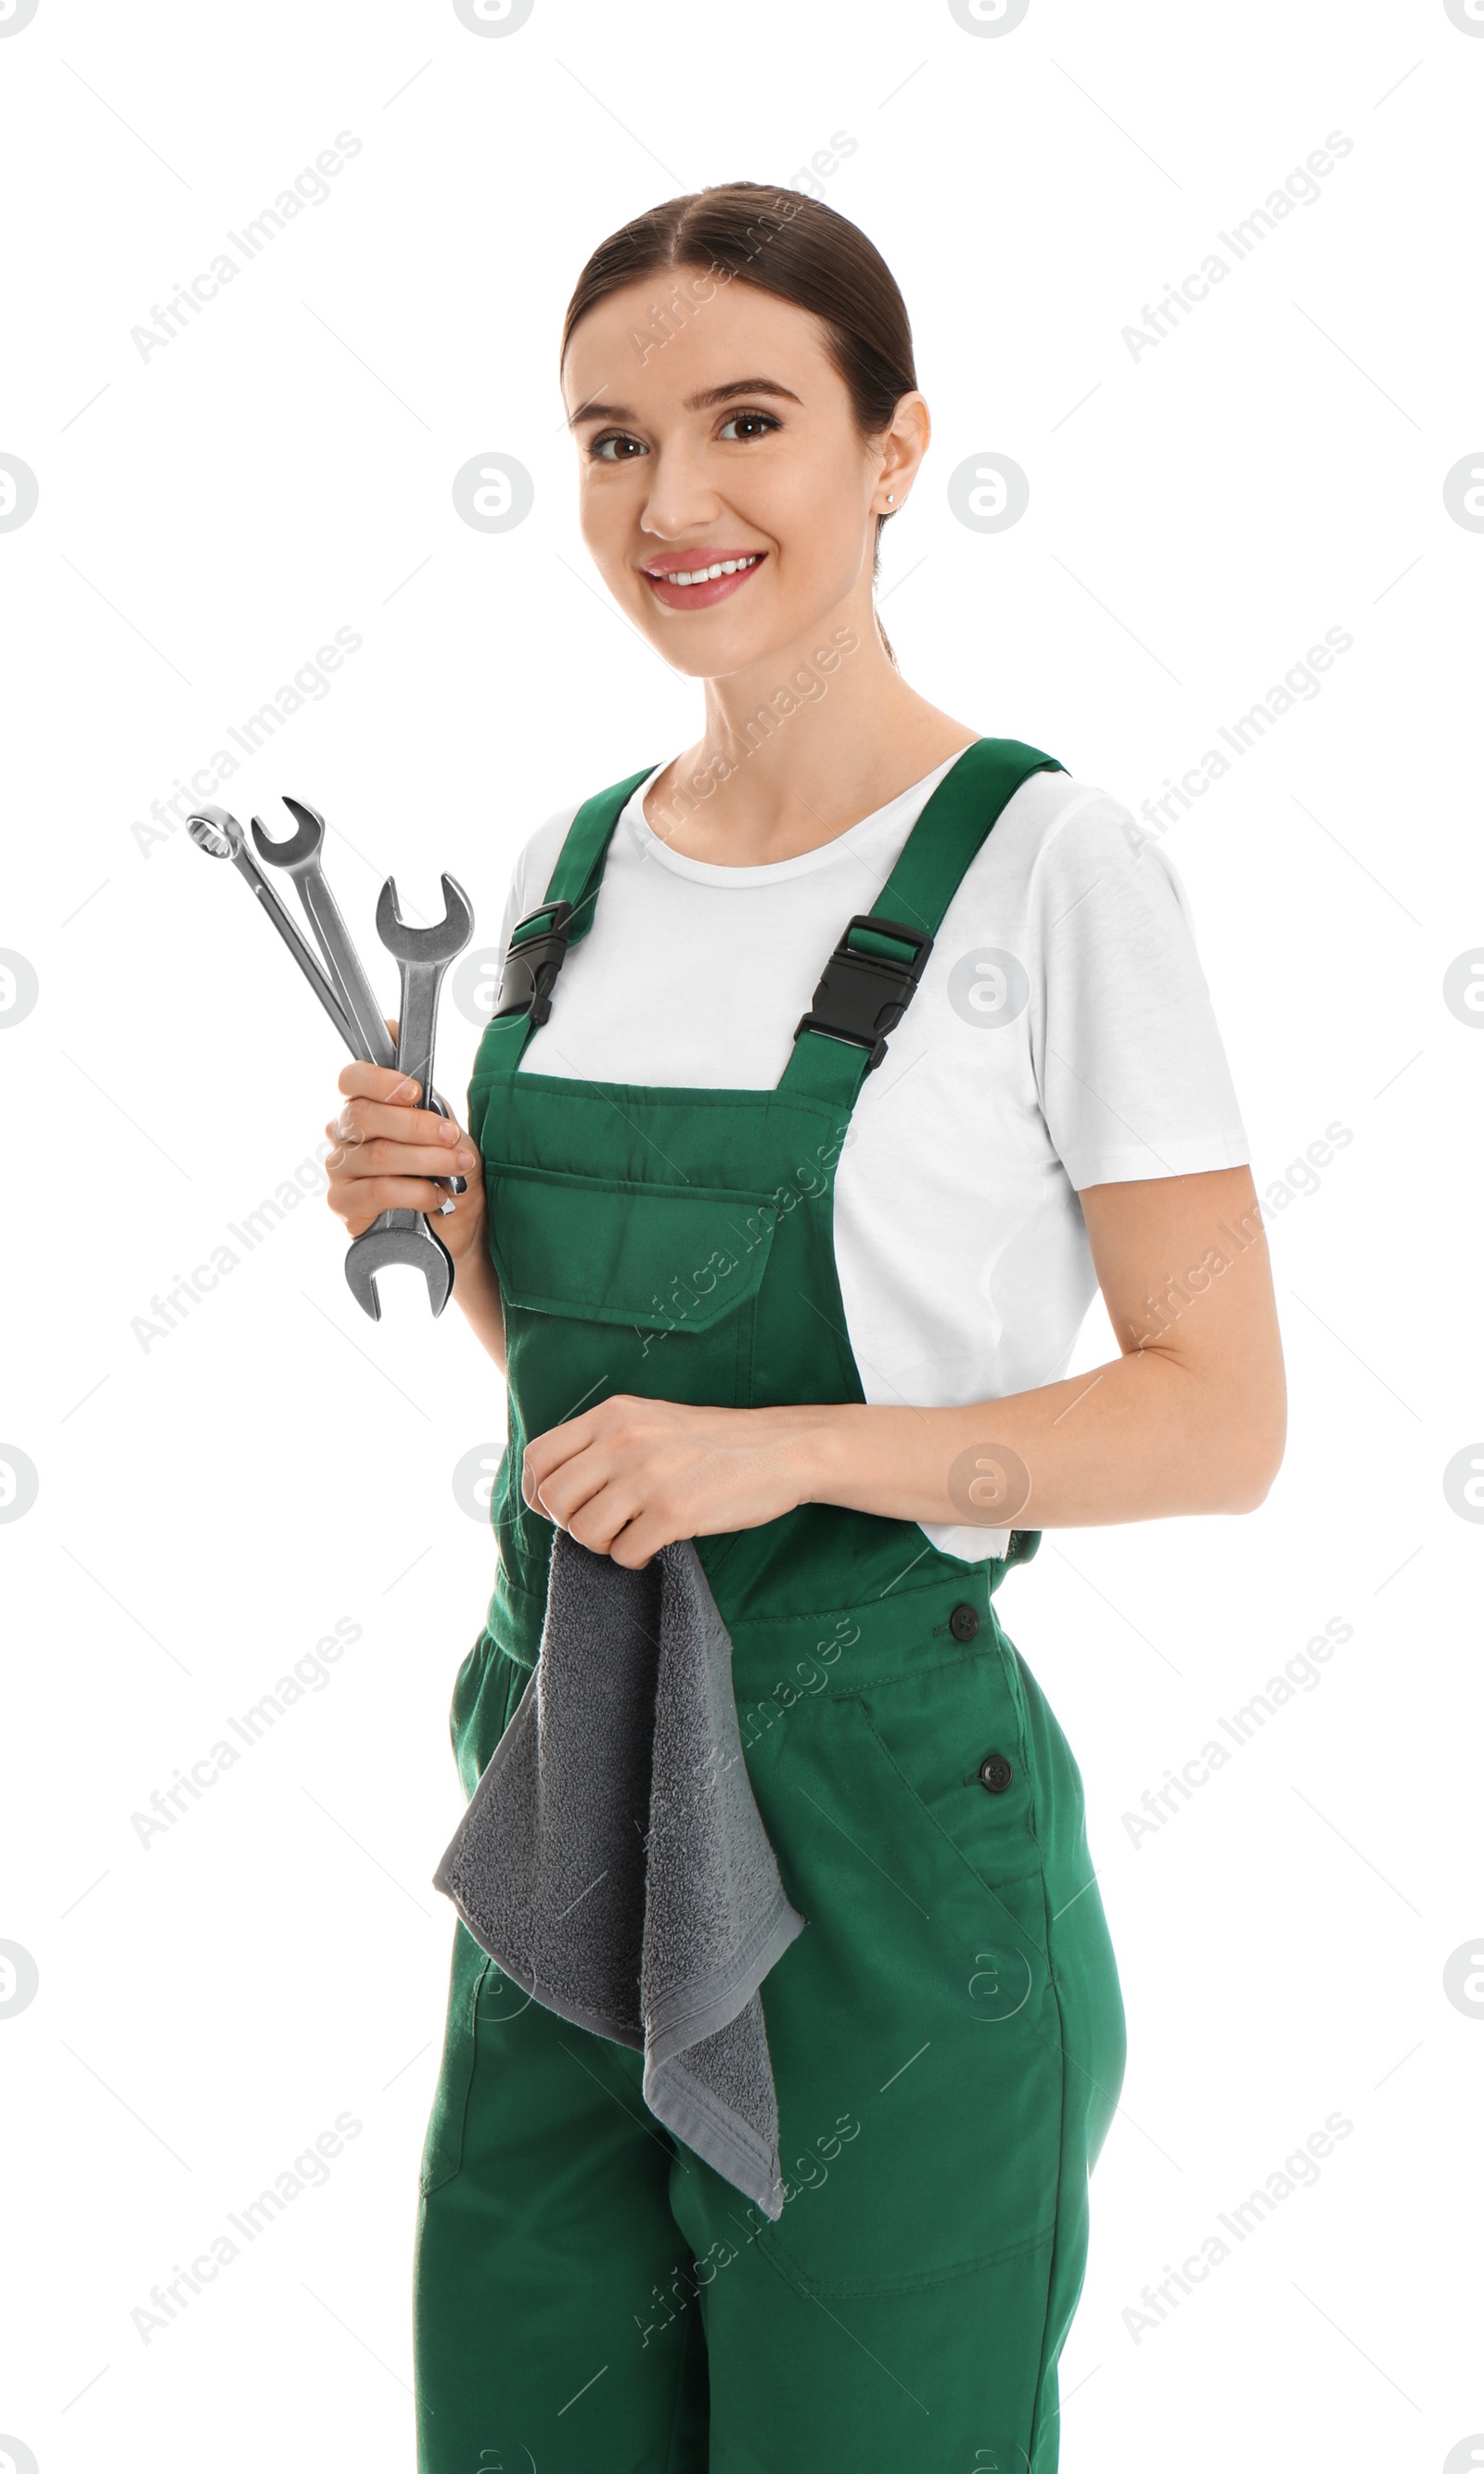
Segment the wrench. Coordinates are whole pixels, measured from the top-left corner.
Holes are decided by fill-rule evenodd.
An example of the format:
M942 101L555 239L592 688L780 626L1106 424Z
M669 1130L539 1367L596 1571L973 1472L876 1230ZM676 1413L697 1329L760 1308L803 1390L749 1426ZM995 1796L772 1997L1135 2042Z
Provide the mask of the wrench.
M282 793L283 803L299 820L299 831L283 842L271 841L259 818L251 819L258 853L272 864L286 867L293 877L327 964L330 982L356 1034L351 1041L353 1055L387 1067L395 1065L396 1054L377 1002L326 879L320 854L326 831L324 816L305 804ZM449 1105L424 1077L425 1105L447 1118L452 1117ZM466 1179L456 1175L448 1180L454 1196L466 1192Z
M271 865L286 869L294 881L342 1005L361 1042L357 1055L385 1068L395 1064L395 1052L377 1000L323 871L320 853L326 832L324 817L307 806L283 793L283 803L298 820L298 832L283 841L273 840L255 815L251 828L259 857Z
M430 1093L438 994L447 965L468 945L474 930L474 913L460 886L447 873L440 878L446 912L442 921L428 930L412 927L401 918L393 878L383 884L375 919L381 942L398 960L401 984L396 1070L417 1079L425 1093ZM346 1277L356 1301L373 1320L380 1320L376 1274L389 1264L407 1264L424 1271L432 1314L441 1314L453 1285L453 1260L426 1215L412 1208L394 1208L382 1213L351 1246L346 1258Z
M243 828L230 813L218 806L208 806L192 813L187 821L187 831L196 844L213 857L228 858L249 885L266 916L279 934L352 1053L358 1055L358 1038L346 1012L293 919L253 857Z
M186 826L192 839L211 856L228 858L243 876L334 1025L353 1058L362 1059L368 1046L352 1014L349 995L330 946L320 940L329 965L328 979L276 890L255 861L240 823L223 807L206 806L190 813ZM393 1066L396 1055L373 995L370 1001L380 1043L376 1061ZM269 843L258 819L253 819L255 836L274 865L273 853L291 851L303 835L284 844ZM321 871L317 871L321 888L338 926L340 946L355 957ZM309 832L317 842L324 833L323 819L292 799L286 803L312 821ZM446 1101L429 1086L425 1104L447 1118L452 1116ZM452 1175L446 1181L452 1197L466 1192L467 1182L462 1176ZM355 959L355 970L364 984L366 976Z

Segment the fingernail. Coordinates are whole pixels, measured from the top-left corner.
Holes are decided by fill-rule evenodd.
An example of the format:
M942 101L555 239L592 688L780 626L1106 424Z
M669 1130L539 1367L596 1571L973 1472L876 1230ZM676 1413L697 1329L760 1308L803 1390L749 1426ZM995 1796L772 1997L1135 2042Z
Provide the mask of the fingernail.
M456 1152L454 1164L461 1171L471 1170L474 1165L474 1154L468 1149L461 1149Z

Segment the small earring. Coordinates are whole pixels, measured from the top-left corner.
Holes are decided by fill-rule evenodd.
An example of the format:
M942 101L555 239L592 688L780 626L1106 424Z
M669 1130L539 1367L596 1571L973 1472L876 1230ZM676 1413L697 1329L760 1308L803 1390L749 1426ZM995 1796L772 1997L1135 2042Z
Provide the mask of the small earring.
M887 504L889 506L894 505L895 501L894 495L888 493L887 498Z

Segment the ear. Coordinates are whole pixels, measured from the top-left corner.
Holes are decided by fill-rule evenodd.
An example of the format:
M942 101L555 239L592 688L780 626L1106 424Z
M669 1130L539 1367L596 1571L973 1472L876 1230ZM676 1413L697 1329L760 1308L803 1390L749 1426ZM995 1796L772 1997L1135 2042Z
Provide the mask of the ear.
M931 418L926 400L919 391L911 390L898 399L889 425L881 435L877 447L876 485L873 494L873 513L895 513L901 508L916 477L931 439Z

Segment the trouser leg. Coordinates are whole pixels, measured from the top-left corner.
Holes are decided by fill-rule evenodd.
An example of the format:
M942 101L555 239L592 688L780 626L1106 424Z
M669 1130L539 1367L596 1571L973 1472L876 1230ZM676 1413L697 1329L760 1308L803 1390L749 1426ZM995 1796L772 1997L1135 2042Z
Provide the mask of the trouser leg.
M789 1894L809 1923L763 1984L788 2197L776 2226L661 2126L643 2103L641 2056L568 2025L523 1996L458 1928L446 2048L424 2169L415 2279L420 2474L503 2474L531 2461L543 2474L1055 2474L1058 2459L1057 2361L1081 2290L1087 2244L1087 2173L1112 2116L1124 2062L1122 1999L1083 1835L1081 1782L1064 1740L1029 1674L997 1658L913 1673L804 1711L749 1741L748 1769ZM995 1748L1011 1758L1011 1792L985 1796L974 1765Z
M1087 1856L1077 1766L1028 1676L990 1656L923 1667L815 1703L745 1734L750 1777L789 1895L808 1922L760 1988L778 2100L785 2208L772 2224L709 2168L676 2188L675 2215L698 2262L723 2238L702 2287L712 2412L709 2474L1055 2474L1058 2438L1056 2365L1082 2285L1088 2234L1087 2174L1115 2102L1123 2066L1123 2013L1110 1944ZM986 1794L977 1765L993 1751L1007 1758L1010 1791Z
M547 2474L697 2474L705 2467L705 2358L697 2316L656 2299L682 2292L693 2262L672 2212L672 2188L692 2168L642 2101L642 2058L531 2002L457 1926L445 2051L424 2162L414 2261L414 2320L419 2474L517 2474L531 2462Z

